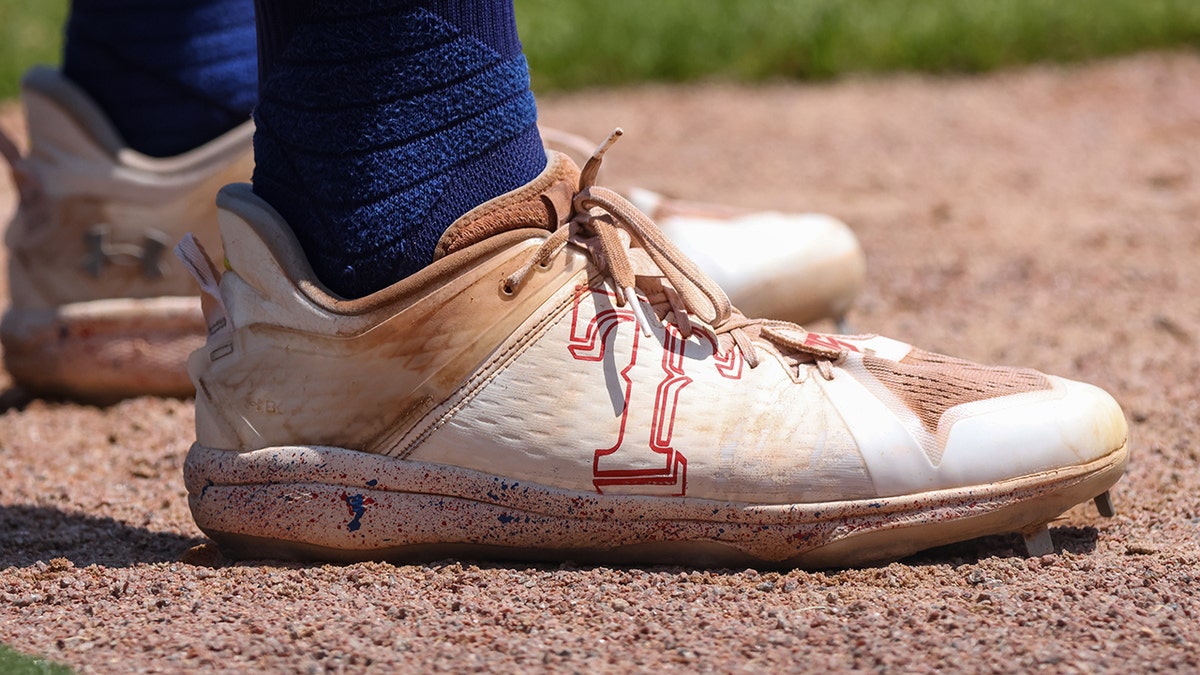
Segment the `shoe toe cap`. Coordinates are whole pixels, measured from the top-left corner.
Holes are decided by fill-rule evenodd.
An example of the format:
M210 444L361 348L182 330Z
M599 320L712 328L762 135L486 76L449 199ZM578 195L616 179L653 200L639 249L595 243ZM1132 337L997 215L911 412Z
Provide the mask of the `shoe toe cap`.
M1043 472L1089 464L1121 450L1126 446L1128 428L1123 411L1111 395L1098 387L1051 376L1052 388L1046 395L1017 395L964 406L948 411L943 423L950 422L949 432L945 438L939 472L951 482L965 485L1000 481Z

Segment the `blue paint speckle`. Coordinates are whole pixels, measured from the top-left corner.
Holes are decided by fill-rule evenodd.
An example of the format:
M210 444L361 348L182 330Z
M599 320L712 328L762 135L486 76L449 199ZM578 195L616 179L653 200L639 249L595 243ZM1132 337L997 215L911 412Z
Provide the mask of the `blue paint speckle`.
M508 524L517 519L513 516L508 514L502 514L497 517L500 522L504 524Z
M360 493L355 495L343 495L343 498L347 505L353 517L348 524L349 531L353 532L359 530L361 526L361 519L366 511L365 505L373 503L373 500L367 499Z
M370 487L374 487L378 484L378 480L376 479L372 479L365 484Z

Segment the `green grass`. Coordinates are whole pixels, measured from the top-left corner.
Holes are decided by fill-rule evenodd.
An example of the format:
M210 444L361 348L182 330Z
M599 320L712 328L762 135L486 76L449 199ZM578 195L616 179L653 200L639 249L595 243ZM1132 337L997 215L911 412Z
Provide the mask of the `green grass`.
M30 66L38 63L57 64L60 60L62 27L67 11L67 0L0 0L0 100L16 95L20 75Z
M854 72L909 70L933 72L977 72L1037 61L1070 61L1156 48L1200 45L1200 1L1187 0L516 0L520 31L531 66L536 92L655 80L680 81L713 78L753 81L774 78L822 79ZM32 63L58 63L67 0L0 0L0 99L14 95L20 74Z
M66 666L27 656L0 644L0 672L9 675L69 675L72 671Z
M654 80L684 81L711 78L753 81L774 78L823 79L848 73L905 70L933 72L977 72L1037 61L1071 61L1153 48L1200 45L1200 2L1189 0L759 0L518 0L520 28L538 91Z

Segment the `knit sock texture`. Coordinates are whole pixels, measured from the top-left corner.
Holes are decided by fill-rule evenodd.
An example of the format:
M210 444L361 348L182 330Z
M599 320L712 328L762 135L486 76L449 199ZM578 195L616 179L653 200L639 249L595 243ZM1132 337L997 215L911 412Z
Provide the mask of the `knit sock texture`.
M199 146L249 120L257 95L257 63L253 0L73 0L66 28L62 72L96 100L130 148L155 157L173 156Z
M546 165L527 68L517 38L510 0L441 3L311 0L303 18L288 17L291 33L264 40L261 25L259 45L280 45L279 53L263 53L264 72L256 114L254 190L287 219L322 284L342 297L357 298L379 290L429 265L440 234L456 219L474 207L533 180ZM259 0L260 20L276 16L279 0Z

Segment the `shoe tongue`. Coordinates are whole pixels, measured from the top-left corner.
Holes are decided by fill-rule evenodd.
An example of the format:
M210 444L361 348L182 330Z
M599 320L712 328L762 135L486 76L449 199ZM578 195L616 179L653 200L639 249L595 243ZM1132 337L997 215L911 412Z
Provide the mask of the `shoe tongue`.
M435 260L501 233L518 229L538 228L553 231L571 218L572 200L578 190L580 171L576 164L564 154L551 151L547 153L547 166L540 175L526 185L489 201L473 209L453 223L441 236L434 253Z

